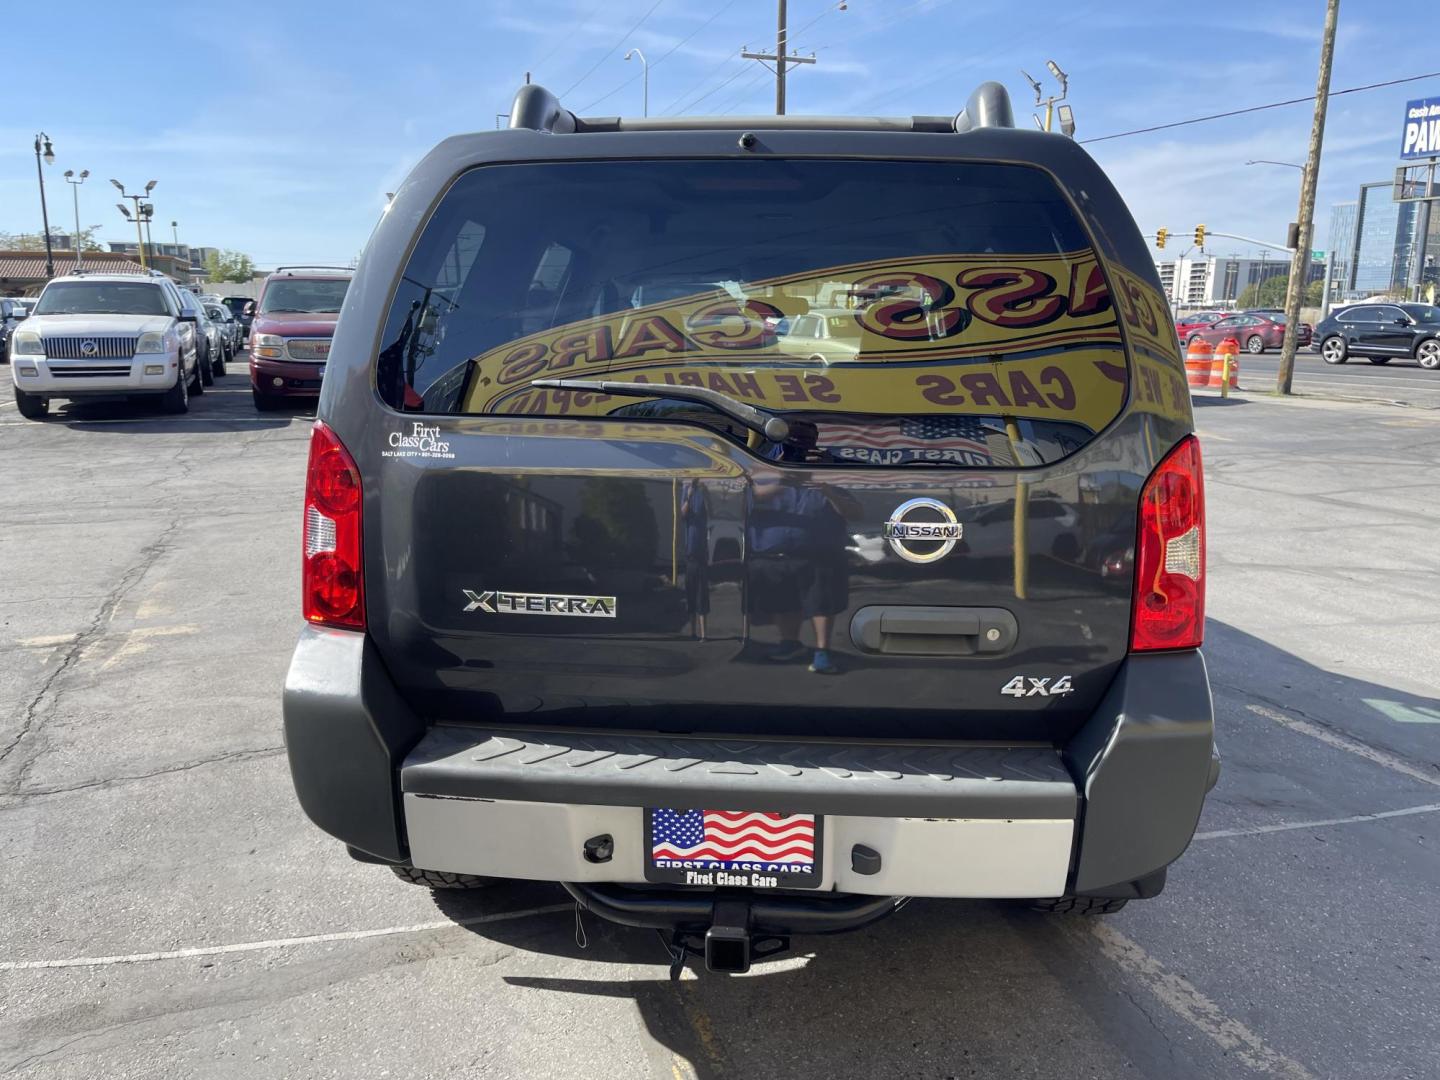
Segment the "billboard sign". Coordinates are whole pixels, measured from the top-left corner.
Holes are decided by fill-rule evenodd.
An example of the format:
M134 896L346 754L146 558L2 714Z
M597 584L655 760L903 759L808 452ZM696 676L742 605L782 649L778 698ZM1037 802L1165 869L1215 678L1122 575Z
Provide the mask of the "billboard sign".
M1440 96L1408 101L1406 106L1400 158L1411 160L1440 156Z

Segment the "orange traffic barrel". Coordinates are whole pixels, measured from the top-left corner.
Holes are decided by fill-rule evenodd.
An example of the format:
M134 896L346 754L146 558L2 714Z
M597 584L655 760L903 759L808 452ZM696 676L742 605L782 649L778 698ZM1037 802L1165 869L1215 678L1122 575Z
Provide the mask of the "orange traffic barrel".
M1209 386L1214 357L1212 346L1202 338L1196 337L1189 344L1186 352L1185 365L1188 385L1193 388L1203 388Z
M1229 371L1229 389L1238 389L1239 345L1237 338L1227 337L1221 341L1215 351L1213 364L1208 385L1212 388L1221 388L1225 380L1224 372Z

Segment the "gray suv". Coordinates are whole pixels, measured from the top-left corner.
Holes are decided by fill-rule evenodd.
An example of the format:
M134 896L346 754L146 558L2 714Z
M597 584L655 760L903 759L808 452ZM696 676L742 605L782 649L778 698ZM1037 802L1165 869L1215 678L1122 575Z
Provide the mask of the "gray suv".
M306 813L357 857L431 888L478 887L506 878L559 882L585 910L626 925L661 929L676 973L689 955L730 973L804 935L854 929L896 912L909 897L1009 898L1056 911L1104 913L1160 892L1220 771L1202 643L1205 587L1204 483L1182 360L1147 246L1108 178L1070 138L1014 128L1004 88L984 83L958 117L582 119L534 84L516 96L509 130L450 137L406 179L364 253L340 315L311 441L304 511L303 627L283 689L292 779ZM817 311L843 348L798 347L791 335Z

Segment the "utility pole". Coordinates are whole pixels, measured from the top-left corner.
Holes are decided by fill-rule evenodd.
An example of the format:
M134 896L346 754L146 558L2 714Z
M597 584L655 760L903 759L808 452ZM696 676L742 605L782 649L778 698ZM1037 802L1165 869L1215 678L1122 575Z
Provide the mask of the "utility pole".
M1315 197L1331 76L1339 0L1328 0L1323 34L1313 122L1308 152L1302 179L1299 210L1297 247L1292 253L1290 275L1286 293L1286 321L1276 385L1278 394L1289 395L1292 389L1299 312L1310 264Z
M48 135L42 131L35 136L34 144L42 210L42 221L46 254L46 280L54 276L54 266L52 244L48 222L48 211L45 194L43 170L41 166L42 157L46 165L54 163L54 156L52 143Z
M817 63L814 56L803 57L787 53L787 0L777 0L777 41L775 54L752 53L747 50L741 51L742 58L756 60L768 67L771 61L776 65L770 69L776 74L776 115L786 115L786 76L788 65L809 64Z

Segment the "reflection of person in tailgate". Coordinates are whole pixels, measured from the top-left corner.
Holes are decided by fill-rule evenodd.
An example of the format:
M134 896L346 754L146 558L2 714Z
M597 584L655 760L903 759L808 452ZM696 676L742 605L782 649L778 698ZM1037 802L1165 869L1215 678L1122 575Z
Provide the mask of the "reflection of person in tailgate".
M814 627L815 648L809 670L818 674L837 674L841 671L829 653L834 616L845 610L849 603L845 519L832 500L833 492L821 487L787 483L779 472L756 473L747 504L747 545L749 556L748 608L753 621L759 625L775 624L780 640L765 655L770 662L788 662L804 656L805 648L800 639L801 622L808 619Z

